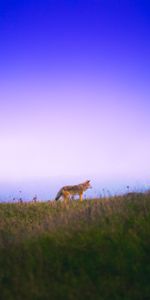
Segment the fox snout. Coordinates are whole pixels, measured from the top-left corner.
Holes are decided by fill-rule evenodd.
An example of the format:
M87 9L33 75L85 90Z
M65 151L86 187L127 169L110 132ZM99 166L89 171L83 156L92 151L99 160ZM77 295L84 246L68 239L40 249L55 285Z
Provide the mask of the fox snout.
M90 190L92 187L91 182L90 184L90 180L87 181L88 187Z

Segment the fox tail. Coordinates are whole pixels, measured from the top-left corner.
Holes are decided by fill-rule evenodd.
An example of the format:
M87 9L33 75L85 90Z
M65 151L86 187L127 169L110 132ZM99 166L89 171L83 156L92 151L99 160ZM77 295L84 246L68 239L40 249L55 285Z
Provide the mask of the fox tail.
M55 198L56 201L60 199L58 198L60 198L62 194L62 190L60 190L57 194Z

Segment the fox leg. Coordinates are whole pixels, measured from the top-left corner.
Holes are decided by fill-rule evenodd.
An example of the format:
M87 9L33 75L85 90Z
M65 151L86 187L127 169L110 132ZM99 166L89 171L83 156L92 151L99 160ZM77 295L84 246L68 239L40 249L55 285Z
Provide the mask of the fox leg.
M67 202L67 199L68 201L70 197L70 193L67 191L63 191L63 195L65 203Z
M83 201L82 197L82 193L80 193L79 196L80 201L82 202Z

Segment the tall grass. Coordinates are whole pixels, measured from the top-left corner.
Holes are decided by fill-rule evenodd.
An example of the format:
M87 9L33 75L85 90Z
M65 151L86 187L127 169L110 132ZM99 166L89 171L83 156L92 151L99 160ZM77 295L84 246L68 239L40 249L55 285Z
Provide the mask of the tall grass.
M79 299L101 299L148 300L150 293L150 284L149 284L150 272L150 195L146 194L133 194L129 195L99 199L86 200L81 203L77 201L72 201L66 204L62 202L32 203L0 204L0 295L2 300L47 299L69 299L74 300Z

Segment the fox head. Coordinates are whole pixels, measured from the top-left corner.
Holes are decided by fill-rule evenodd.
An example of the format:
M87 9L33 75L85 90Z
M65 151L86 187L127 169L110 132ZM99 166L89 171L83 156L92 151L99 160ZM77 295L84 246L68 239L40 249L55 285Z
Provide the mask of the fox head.
M84 184L85 184L86 189L91 188L92 188L91 183L90 185L90 180L86 180Z

